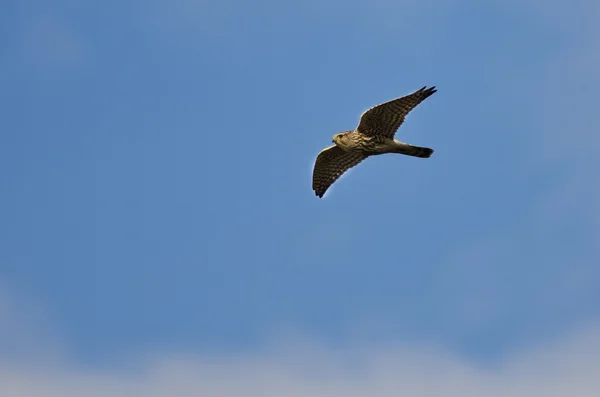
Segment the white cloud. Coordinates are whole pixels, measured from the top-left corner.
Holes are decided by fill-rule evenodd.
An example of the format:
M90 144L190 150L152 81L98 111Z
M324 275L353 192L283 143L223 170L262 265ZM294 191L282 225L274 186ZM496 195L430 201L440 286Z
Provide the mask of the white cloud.
M293 348L276 347L261 354L241 354L221 357L179 356L149 359L135 371L87 371L64 365L33 369L26 366L0 365L0 395L15 397L52 397L107 396L116 397L136 395L161 397L174 396L232 397L305 396L315 397L343 395L348 397L379 396L458 396L462 397L499 396L528 397L538 395L551 396L597 396L600 386L600 327L591 327L585 332L581 332L561 341L510 357L492 368L485 368L435 349L409 349L400 347L362 348L339 350L300 344Z
M152 397L191 396L216 397L322 396L343 395L347 397L380 396L458 396L463 397L498 396L529 397L534 395L555 396L596 396L600 387L600 326L593 324L565 338L539 344L532 349L515 352L492 365L485 366L431 346L407 346L388 344L379 345L356 343L336 349L295 338L280 339L260 352L215 355L181 354L154 354L116 365L114 369L84 369L68 358L53 333L49 333L51 322L40 306L15 295L4 286L0 291L0 339L7 345L14 344L27 349L17 349L17 354L7 355L0 348L0 395L15 397L60 397L101 396L122 397L136 395Z
M333 348L297 338L278 339L268 347L258 351L216 355L186 354L152 354L126 362L120 361L111 369L85 368L69 359L53 333L47 334L51 322L40 306L22 299L4 287L0 289L0 339L6 343L37 342L15 355L6 355L0 349L0 395L15 397L129 397L133 395L152 397L190 396L217 397L322 396L377 397L405 395L413 397L445 396L450 397L510 396L515 397L546 396L597 396L600 384L600 325L592 324L562 339L537 344L534 348L514 352L491 365L484 365L427 345L412 346L384 343L378 344L352 343L343 348Z

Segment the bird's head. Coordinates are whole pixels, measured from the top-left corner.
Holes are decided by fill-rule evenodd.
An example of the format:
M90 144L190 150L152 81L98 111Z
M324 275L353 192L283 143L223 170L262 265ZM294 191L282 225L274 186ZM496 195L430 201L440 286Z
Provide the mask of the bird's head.
M338 133L334 135L332 139L332 143L334 143L340 146L344 146L345 136L347 132L346 130L346 132Z

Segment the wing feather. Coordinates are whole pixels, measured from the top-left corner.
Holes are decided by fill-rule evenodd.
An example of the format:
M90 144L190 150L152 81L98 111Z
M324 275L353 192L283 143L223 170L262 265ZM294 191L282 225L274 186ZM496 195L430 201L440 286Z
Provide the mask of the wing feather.
M359 124L356 130L363 134L373 136L378 135L393 138L396 132L403 122L408 113L424 100L436 92L435 86L428 88L424 87L408 95L375 106L364 112L361 116Z
M359 152L353 152L345 151L336 145L333 145L321 151L317 157L313 172L313 176L312 187L318 197L322 198L324 194L331 185L344 173L349 169L355 166L369 156Z

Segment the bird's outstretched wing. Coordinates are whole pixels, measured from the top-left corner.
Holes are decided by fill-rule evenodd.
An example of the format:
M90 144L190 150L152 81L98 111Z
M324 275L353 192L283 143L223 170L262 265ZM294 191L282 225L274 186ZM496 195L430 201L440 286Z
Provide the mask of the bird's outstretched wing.
M404 121L406 115L421 102L436 92L435 86L429 88L423 87L409 95L386 102L375 106L364 112L361 116L359 124L356 130L363 134L373 136L378 135L393 138L396 132Z
M333 145L321 151L317 157L313 172L313 178L312 187L318 197L322 198L324 194L331 185L344 173L349 169L355 166L369 156L359 152L348 152L335 145Z

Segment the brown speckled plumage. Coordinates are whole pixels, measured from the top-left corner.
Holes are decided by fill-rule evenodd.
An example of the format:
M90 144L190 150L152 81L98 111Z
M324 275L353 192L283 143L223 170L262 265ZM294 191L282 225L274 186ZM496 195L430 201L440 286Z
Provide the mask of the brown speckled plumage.
M345 172L370 156L388 153L396 153L423 158L428 158L433 153L433 149L411 145L394 139L395 133L403 123L407 114L421 102L436 92L435 86L428 88L424 87L408 95L380 104L369 109L362 114L359 124L355 130L341 133L334 135L333 140L335 144L321 151L317 157L314 168L312 186L315 193L318 197L322 197L331 185Z

